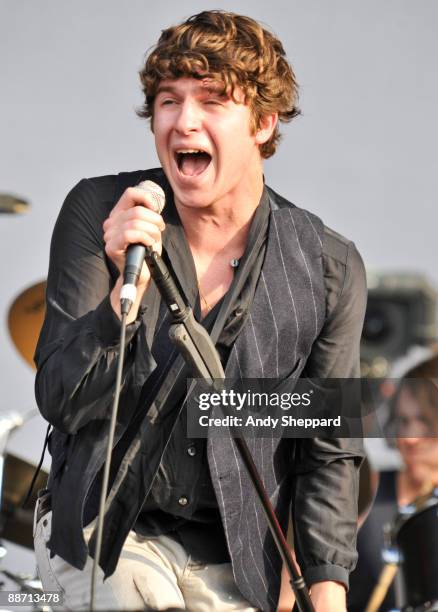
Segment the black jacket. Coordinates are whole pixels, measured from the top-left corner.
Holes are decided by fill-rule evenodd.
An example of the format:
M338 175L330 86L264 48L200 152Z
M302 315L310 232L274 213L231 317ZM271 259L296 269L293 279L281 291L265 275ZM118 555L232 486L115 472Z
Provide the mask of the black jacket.
M119 340L119 322L110 305L108 295L118 273L104 255L102 225L124 188L149 178L169 189L161 169L81 181L67 197L53 236L47 295L47 314L35 356L37 365L36 394L41 413L55 428L51 439L52 467L50 479L53 509L51 551L80 569L86 563L87 551L82 532L84 502L104 459ZM304 373L314 377L346 377L358 375L359 346L366 296L363 265L354 245L323 226L318 218L294 206L270 190L271 216L265 260L247 321L235 343L226 368L227 377L295 379ZM355 565L358 468L362 455L362 441L354 439L317 440L250 439L250 447L282 526L286 527L291 503L299 564L307 581L337 580L348 584L348 573ZM144 299L141 315L128 329L128 343L115 444L125 444L122 462L116 468L108 503L101 564L107 576L114 571L123 543L144 502L178 414L163 411L164 400L171 391L164 383L147 414L141 411L142 390L155 364L149 349L157 322L160 297L152 285ZM260 508L230 438L208 440L208 460L238 587L252 604L264 610L276 609L281 563ZM174 364L175 370L183 370L185 364L179 357ZM342 282L334 283L335 274L342 275ZM332 282L335 290L326 292ZM96 539L91 537L91 552Z

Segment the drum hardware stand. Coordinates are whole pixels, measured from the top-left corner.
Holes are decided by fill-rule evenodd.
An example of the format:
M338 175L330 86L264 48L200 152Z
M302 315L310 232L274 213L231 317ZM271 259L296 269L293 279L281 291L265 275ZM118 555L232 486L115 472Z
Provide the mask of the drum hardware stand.
M0 416L0 506L2 506L3 500L4 470L5 449L10 435L13 431L21 427L28 419L39 412L33 409L23 416L16 413L11 413L5 416ZM31 576L25 576L14 573L0 566L0 573L20 587L20 593L40 594L42 591L40 582ZM7 549L0 539L0 565L7 554ZM2 532L5 518L2 507L1 509L0 520L0 533ZM40 611L49 609L46 607L42 608L37 604L33 604L33 609ZM0 583L0 590L3 590L5 584L2 580Z
M28 575L25 576L16 574L5 569L0 568L0 573L13 582L19 587L19 594L41 595L43 593L40 580ZM41 605L37 603L33 603L31 608L37 612L48 612L53 609L45 605ZM0 591L2 591L5 585L5 584L2 580L0 583ZM3 557L6 555L6 551L0 543L0 547L5 551Z

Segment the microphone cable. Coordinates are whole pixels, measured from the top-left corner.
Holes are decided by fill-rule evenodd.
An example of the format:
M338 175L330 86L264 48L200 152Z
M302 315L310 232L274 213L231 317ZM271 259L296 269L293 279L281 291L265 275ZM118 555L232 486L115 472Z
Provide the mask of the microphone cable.
M125 353L127 312L124 312L121 318L120 343L120 350L118 360L114 395L111 413L110 425L108 434L107 451L104 466L97 524L97 534L95 552L92 571L90 597L90 611L94 612L95 597L97 574L101 551L104 519L106 497L106 493L108 488L113 444L114 440L121 386Z

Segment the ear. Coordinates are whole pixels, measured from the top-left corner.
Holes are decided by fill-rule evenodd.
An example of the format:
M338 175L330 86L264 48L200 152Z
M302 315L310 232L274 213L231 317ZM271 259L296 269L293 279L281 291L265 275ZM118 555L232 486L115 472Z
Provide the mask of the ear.
M261 145L268 141L272 135L274 131L278 121L278 113L277 112L269 114L263 116L260 121L260 125L256 131L255 138L256 144Z

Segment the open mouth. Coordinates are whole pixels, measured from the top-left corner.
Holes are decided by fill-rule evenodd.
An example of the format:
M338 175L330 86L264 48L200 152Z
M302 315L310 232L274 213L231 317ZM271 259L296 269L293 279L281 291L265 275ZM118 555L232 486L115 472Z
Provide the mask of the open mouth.
M176 161L179 171L185 176L197 176L203 173L209 165L212 159L211 155L203 150L193 149L189 149L185 150L180 150L176 151L175 156Z

